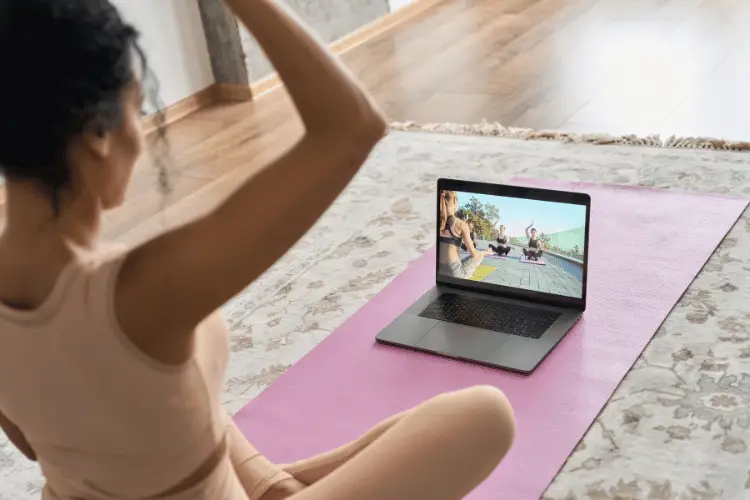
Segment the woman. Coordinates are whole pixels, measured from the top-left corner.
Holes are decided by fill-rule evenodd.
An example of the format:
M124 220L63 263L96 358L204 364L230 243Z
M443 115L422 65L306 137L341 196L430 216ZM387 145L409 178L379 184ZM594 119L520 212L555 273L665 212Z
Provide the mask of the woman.
M457 278L468 279L473 275L485 256L493 254L489 250L484 252L477 250L472 240L470 228L466 222L454 217L458 206L457 192L444 190L440 194L440 218L439 241L439 274ZM471 256L463 262L459 252L464 245Z
M495 389L480 387L440 396L389 420L351 444L327 454L287 466L270 463L249 444L221 408L220 397L227 362L229 334L217 308L256 279L310 228L355 174L385 131L384 119L360 84L290 15L270 0L228 0L229 7L255 36L280 73L306 128L298 143L243 184L219 206L201 218L131 249L106 249L97 242L103 212L121 205L133 167L144 148L141 121L145 61L137 44L137 33L107 0L11 0L0 3L0 66L10 69L0 81L0 170L7 183L7 215L0 253L0 424L13 443L30 459L39 461L47 480L43 499L161 498L170 500L325 499L385 500L395 498L453 499L462 497L489 474L507 452L513 438L513 414L505 397Z
M527 247L523 248L523 253L526 259L537 261L539 260L543 253L543 242L537 238L537 231L534 227L533 229L534 223L533 221L525 230L528 241Z
M511 249L508 237L505 233L505 225L500 225L497 233L496 240L497 246L490 244L489 248L493 250L496 255L501 256L506 256L510 253Z

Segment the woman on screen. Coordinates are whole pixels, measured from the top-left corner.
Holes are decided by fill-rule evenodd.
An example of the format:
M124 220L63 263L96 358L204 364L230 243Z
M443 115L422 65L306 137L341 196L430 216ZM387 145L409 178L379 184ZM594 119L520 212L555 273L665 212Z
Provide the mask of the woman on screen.
M510 253L511 249L509 242L509 238L505 232L505 225L500 225L497 231L496 241L497 245L489 245L489 247L496 255L501 256L506 256Z
M472 276L486 255L492 255L492 251L481 252L475 247L468 224L455 216L458 205L458 199L456 191L442 191L440 195L439 264L439 274L458 278L467 279ZM461 261L460 251L463 244L471 257L465 261Z
M533 229L534 223L533 221L525 230L528 241L527 247L523 249L524 256L530 260L538 261L543 253L543 242L537 238L537 231L534 227Z

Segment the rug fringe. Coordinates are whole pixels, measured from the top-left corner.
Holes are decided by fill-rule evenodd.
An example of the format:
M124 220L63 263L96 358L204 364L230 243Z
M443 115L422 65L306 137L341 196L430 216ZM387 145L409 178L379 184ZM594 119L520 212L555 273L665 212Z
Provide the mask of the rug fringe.
M584 134L556 131L542 131L525 128L506 127L496 122L492 123L486 121L476 124L444 123L433 123L421 124L411 121L390 123L391 130L400 131L413 131L459 135L468 135L491 136L524 140L544 140L571 143L585 143L597 145L631 145L664 148L702 149L750 152L750 142L742 141L732 141L712 138L698 137L683 137L671 136L665 139L658 135L639 136L635 135L614 136L606 134Z

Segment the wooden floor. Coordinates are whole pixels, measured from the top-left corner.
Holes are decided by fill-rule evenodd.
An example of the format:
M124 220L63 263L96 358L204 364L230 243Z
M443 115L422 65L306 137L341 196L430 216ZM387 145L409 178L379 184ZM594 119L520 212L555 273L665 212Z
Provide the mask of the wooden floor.
M345 54L343 59L369 87L392 120L476 122L486 119L516 126L613 133L652 133L716 136L729 139L750 139L750 2L746 0L447 0L416 18ZM135 175L127 207L107 217L106 234L132 243L207 210L298 136L301 128L283 92L276 92L251 103L215 106L170 127L175 193L165 201L158 192L147 160Z
M522 249L514 245L508 257L503 259L485 257L473 279L485 283L505 286L546 293L578 298L582 297L582 282L562 268L556 265L557 259L553 259L542 257L543 265L521 261Z

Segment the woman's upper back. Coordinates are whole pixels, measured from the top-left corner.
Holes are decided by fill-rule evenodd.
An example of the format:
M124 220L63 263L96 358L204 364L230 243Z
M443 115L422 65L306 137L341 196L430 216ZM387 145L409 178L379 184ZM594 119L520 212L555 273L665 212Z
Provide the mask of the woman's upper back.
M461 231L462 227L460 223L463 223L454 216L449 216L446 221L445 227L441 232L439 238L440 242L455 246L460 248L462 243Z
M0 380L0 409L22 432L36 453L46 476L60 495L92 495L113 494L131 496L155 494L176 484L199 466L217 446L223 436L225 422L219 399L228 356L228 333L220 315L214 314L196 328L194 356L184 365L168 366L157 362L140 351L120 329L114 313L115 282L126 253L106 253L82 262L74 261L63 270L46 302L33 311L19 311L0 304L0 363L4 375ZM86 485L75 479L86 478Z
M446 221L445 228L439 234L438 258L441 263L448 263L458 261L461 256L459 252L462 250L464 232L468 232L468 227L465 222L453 216L449 216Z

